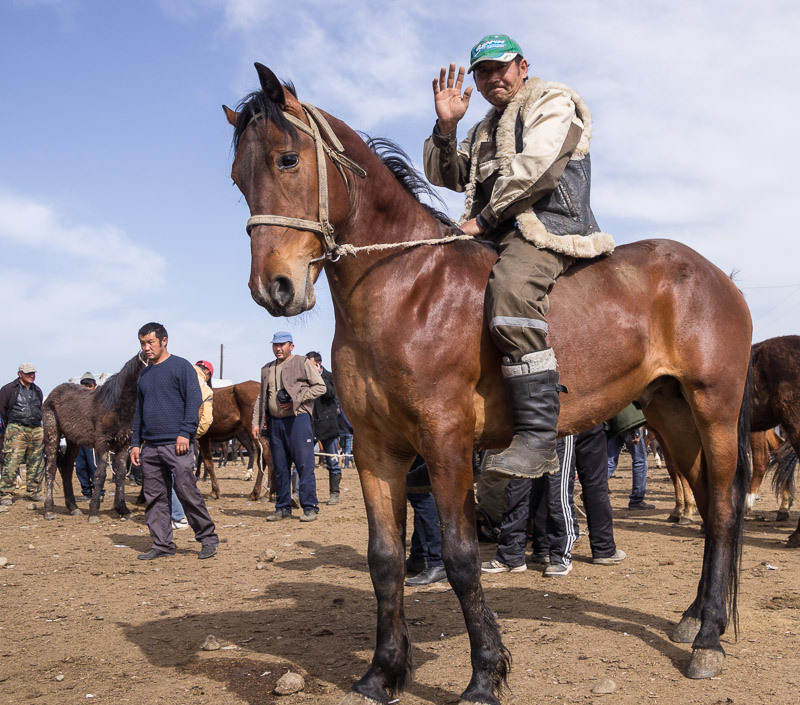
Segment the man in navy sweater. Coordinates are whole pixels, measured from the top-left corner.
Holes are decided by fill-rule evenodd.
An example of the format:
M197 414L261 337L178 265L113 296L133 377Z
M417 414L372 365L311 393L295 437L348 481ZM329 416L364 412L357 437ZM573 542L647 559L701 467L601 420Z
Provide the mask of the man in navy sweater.
M196 482L193 470L194 458L193 446L198 423L198 413L202 399L196 371L187 360L170 354L167 350L168 335L163 325L154 322L144 325L138 332L142 353L150 364L142 371L137 383L137 401L131 443L131 459L134 465L141 465L146 506L146 519L153 542L151 550L137 557L143 561L172 555L176 553L171 520L171 490L173 485L186 514L186 518L202 548L197 558L204 559L215 555L219 539Z

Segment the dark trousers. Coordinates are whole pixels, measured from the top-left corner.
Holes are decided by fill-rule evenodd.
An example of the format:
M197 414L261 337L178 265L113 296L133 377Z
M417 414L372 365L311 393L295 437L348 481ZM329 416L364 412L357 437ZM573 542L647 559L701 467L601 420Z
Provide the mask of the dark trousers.
M613 529L612 510L608 490L607 461L607 443L602 424L577 435L575 442L575 466L582 490L582 499L586 514L592 558L603 558L612 556L616 551Z
M562 488L563 469L557 473L534 480L522 479L509 479L506 490L506 510L502 519L496 559L513 567L524 564L529 525L533 520L533 551L537 554L548 554L552 563L565 563L571 560L570 551L577 536L577 527L570 507L569 496Z
M608 494L606 440L602 424L579 434L559 439L557 448L561 465L560 479L558 492L544 495L538 509L534 509L533 546L534 553L549 553L553 559L551 528L548 517L550 510L558 516L563 514L565 527L566 553L570 551L579 534L577 518L574 509L574 480L576 471L581 484L583 504L586 512L590 546L593 558L604 558L614 555L616 548L613 532L612 510ZM556 540L556 556L565 550L563 540ZM570 510L567 514L563 510L565 496Z
M299 477L299 497L302 508L318 510L318 504L314 471L314 445L311 419L307 413L283 418L270 418L268 439L273 461L276 498L276 509L291 509L291 475L290 470L292 461L297 469Z
M341 474L341 470L338 457L338 436L330 438L322 439L320 441L324 455L323 457L325 466L331 475L336 474Z
M173 535L171 513L171 493L173 486L184 509L188 523L193 530L197 541L203 544L215 544L220 541L215 531L215 526L208 512L201 494L197 487L194 472L194 443L190 444L189 451L182 455L177 455L174 443L161 446L155 446L145 443L142 448L140 457L143 481L143 489L146 505L146 520L153 542L153 548L168 553L175 553L176 546L172 539Z
M75 462L75 472L81 487L82 494L86 497L91 497L93 493L93 481L96 469L93 449L89 447L80 447Z
M431 492L425 493L408 493L407 498L414 511L413 530L409 557L414 562L426 562L428 567L443 565L441 550L441 532L434 498Z

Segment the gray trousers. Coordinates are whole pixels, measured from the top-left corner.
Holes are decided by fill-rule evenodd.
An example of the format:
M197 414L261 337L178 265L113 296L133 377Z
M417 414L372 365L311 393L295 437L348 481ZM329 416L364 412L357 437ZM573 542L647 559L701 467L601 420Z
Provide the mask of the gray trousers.
M156 446L145 443L142 448L140 458L143 482L143 491L146 503L146 520L153 542L153 548L168 553L176 553L176 546L173 540L171 513L171 493L173 485L184 509L188 523L195 533L196 540L202 544L216 544L220 541L215 531L215 526L209 514L197 485L194 473L194 443L190 444L188 452L183 455L176 454L175 443Z
M547 325L545 317L549 307L548 295L557 277L567 269L575 259L571 257L536 247L525 239L516 228L499 240L499 257L492 270L487 288L485 309L493 341L505 358L510 358L510 362L518 362L523 355L548 348L546 341Z

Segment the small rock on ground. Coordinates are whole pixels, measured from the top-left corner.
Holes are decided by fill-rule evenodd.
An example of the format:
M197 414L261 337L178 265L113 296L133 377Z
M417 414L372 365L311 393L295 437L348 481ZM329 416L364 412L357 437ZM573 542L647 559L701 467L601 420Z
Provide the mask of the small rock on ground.
M289 695L301 691L305 686L303 677L299 674L290 671L285 674L279 679L273 692L278 695Z
M201 649L207 651L219 650L221 648L218 641L214 635L208 635L201 646Z
M591 691L594 694L610 694L616 691L616 685L614 681L610 679L602 679L595 684Z

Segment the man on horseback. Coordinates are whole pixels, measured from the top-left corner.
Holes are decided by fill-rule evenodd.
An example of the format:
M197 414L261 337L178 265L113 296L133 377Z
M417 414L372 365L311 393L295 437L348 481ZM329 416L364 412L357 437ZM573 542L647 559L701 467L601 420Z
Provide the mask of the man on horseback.
M470 129L462 143L457 142L457 125L466 112L473 88L461 92L465 70L462 65L456 75L454 62L433 81L437 121L424 149L425 174L431 182L466 194L463 232L496 242L500 254L493 268L486 293L485 310L492 338L503 356L502 372L512 414L514 436L510 447L488 460L486 470L493 475L533 478L559 471L556 447L560 387L555 354L546 342L548 294L557 277L577 258L591 258L614 251L612 236L600 232L589 204L591 113L578 94L565 85L528 77L528 65L518 44L506 35L488 35L471 49L469 72L474 72L476 87L493 107L484 119Z

